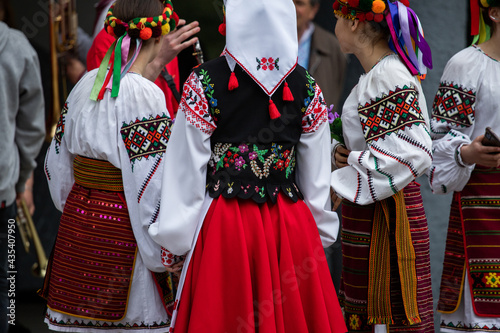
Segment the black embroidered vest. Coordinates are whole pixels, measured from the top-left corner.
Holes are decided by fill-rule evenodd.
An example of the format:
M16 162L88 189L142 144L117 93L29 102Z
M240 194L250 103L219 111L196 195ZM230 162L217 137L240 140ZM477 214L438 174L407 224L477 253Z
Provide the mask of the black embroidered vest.
M216 198L221 195L227 198L239 197L245 199L252 199L258 203L269 201L275 202L280 191L295 202L302 196L295 180L296 160L296 146L301 136L303 117L307 104L314 96L315 83L303 67L297 66L286 79L295 100L291 102L283 102L283 83L274 94L273 100L281 114L280 118L272 120L269 114L269 96L237 65L234 71L240 87L232 91L228 91L228 84L231 73L225 58L221 57L197 67L195 71L203 85L205 95L210 106L210 113L217 127L211 137L212 154L209 162L207 174L207 188L211 197Z

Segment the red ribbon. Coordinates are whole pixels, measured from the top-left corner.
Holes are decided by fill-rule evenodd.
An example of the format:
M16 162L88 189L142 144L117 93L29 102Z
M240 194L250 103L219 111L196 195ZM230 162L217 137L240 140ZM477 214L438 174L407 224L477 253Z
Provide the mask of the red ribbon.
M471 36L475 36L479 34L480 22L479 23L480 17L480 8L478 0L470 0L471 18Z

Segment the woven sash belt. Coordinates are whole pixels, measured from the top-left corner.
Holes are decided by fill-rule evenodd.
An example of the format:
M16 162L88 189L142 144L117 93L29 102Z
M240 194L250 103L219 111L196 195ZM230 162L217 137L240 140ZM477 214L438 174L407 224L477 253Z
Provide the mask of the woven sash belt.
M106 191L122 192L124 191L123 186L121 170L117 168L110 163L106 161L88 158L79 155L74 158L73 166L75 181L78 185L88 188Z
M368 324L393 324L390 297L390 231L389 223L390 219L389 200L394 200L395 204L396 224L395 237L400 278L402 289L402 297L406 315L409 325L421 322L417 304L417 281L415 263L416 258L410 231L410 225L406 209L403 191L401 191L391 197L376 203L369 262L368 319Z

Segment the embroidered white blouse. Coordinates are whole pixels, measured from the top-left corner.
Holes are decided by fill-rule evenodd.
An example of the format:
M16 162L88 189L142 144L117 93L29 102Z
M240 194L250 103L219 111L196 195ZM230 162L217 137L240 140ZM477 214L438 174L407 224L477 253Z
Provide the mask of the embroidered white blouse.
M498 91L500 86L500 62L488 56L477 46L470 46L452 57L445 68L433 107L433 115L431 121L431 133L433 140L434 158L429 174L429 181L434 194L443 194L455 191L461 191L467 183L475 165L465 165L461 158L460 149L463 144L467 144L485 132L485 128L489 126L495 133L500 134L500 100Z
M161 179L164 167L164 153L170 132L170 120L164 101L163 92L152 82L135 73L127 73L121 81L120 95L113 99L108 91L101 102L90 101L90 93L97 73L97 69L85 75L74 88L68 98L58 125L55 136L47 152L45 163L45 171L52 198L56 207L62 211L69 193L74 183L73 168L73 159L77 155L108 161L122 171L124 191L134 235L137 241L138 248L126 314L119 322L107 323L115 328L107 327L115 332L126 331L116 326L137 324L142 328L168 322L168 318L150 271L159 272L165 271L161 258L161 247L151 239L148 233L148 226L156 220L159 214ZM46 321L52 330L71 332L100 332L104 322L77 318L48 309ZM168 330L164 325L157 330L164 331ZM76 321L83 324L71 325ZM140 328L134 331L141 332Z
M342 115L342 125L346 147L351 151L348 158L348 166L334 171L331 177L332 188L343 198L360 205L367 205L389 197L400 191L416 178L426 172L432 161L431 140L428 128L429 123L426 102L419 80L411 74L395 54L384 58L366 74L362 76L344 104ZM335 165L334 155L332 151L333 164ZM334 140L332 148L338 143Z

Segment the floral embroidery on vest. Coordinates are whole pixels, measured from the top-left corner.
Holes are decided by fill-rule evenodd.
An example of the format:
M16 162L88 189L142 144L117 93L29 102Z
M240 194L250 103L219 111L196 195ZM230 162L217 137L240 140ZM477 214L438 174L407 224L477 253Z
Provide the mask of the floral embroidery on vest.
M257 71L261 69L265 71L266 70L272 71L275 69L279 71L279 58L274 59L273 57L267 58L263 57L262 59L256 58L257 63L258 63L257 67Z
M150 156L155 157L164 153L171 133L170 129L171 123L171 119L163 113L162 116L158 115L155 117L151 116L148 118L137 119L128 124L124 122L120 131L130 159L132 163L143 158L148 159Z
M358 107L358 111L366 142L370 143L400 130L410 127L414 124L418 125L425 124L425 121L418 103L418 92L413 88L405 86L402 89L398 87L394 92L390 91L387 95L383 95L382 97Z
M237 195L245 199L252 198L258 202L265 202L268 196L275 202L280 187L284 193L295 201L302 195L294 183L294 172L296 164L295 147L286 148L282 145L274 143L270 145L262 145L243 143L238 145L229 143L215 143L209 163L208 184L209 193L215 197L222 194L226 197L233 197Z
M306 85L308 89L307 93L308 97L304 101L305 108L302 109L303 116L302 119L302 128L304 133L309 133L317 131L321 124L328 121L328 110L325 102L320 88L313 79L307 71L306 73L306 77L308 81L307 85Z
M209 162L209 166L213 168L212 173L213 174L222 169L226 169L232 167L237 171L241 171L249 166L255 176L259 179L269 178L271 167L277 171L285 172L285 178L288 179L294 170L296 162L295 157L295 147L282 151L283 146L273 143L270 149L261 149L255 144L247 144L243 143L238 146L234 146L228 143L216 143Z
M183 96L179 108L185 113L187 122L206 134L211 135L216 128L209 110L208 102L204 93L205 89L200 82L201 78L198 78L194 72L193 72L184 84Z
M215 122L219 121L218 120L218 115L220 115L220 110L217 108L218 104L218 100L213 96L214 94L214 85L215 84L211 83L211 79L208 73L205 69L201 69L199 78L203 86L203 88L205 95L208 100L210 106L211 114Z
M57 125L54 137L55 141L55 145L54 145L56 153L56 154L60 154L59 148L61 144L62 139L64 135L65 128L65 124L66 116L68 111L68 107L67 103L66 103L63 108L58 122Z
M433 120L437 122L445 122L450 123L462 128L471 126L475 120L475 108L476 94L473 90L451 83L441 83L435 98L433 105Z

